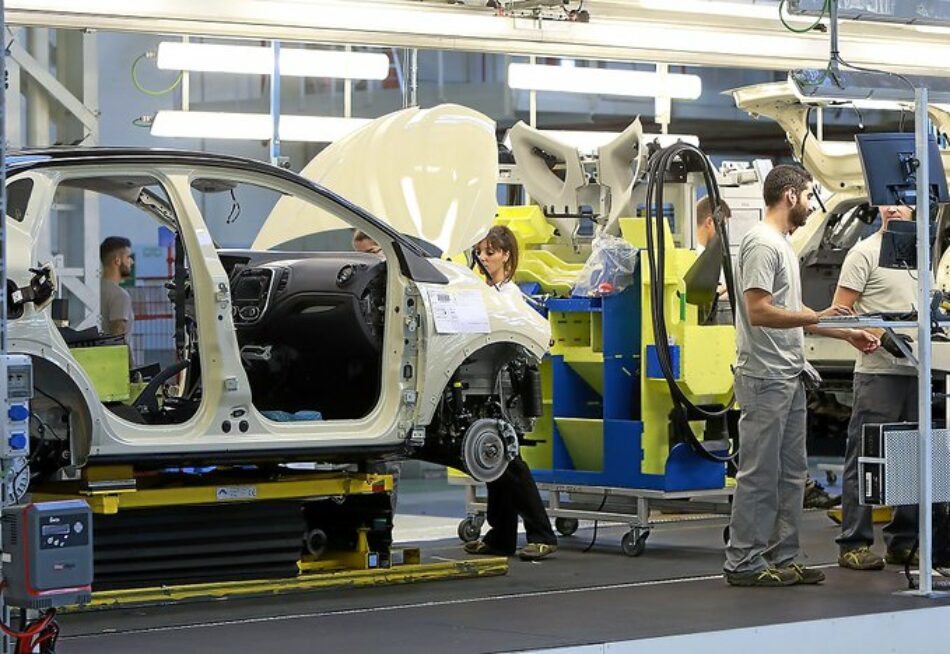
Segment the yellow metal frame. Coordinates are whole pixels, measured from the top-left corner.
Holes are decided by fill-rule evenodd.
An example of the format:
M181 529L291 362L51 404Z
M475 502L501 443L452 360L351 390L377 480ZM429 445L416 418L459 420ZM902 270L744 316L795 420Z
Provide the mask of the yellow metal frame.
M294 471L282 479L260 481L235 473L226 472L208 476L200 485L186 485L175 476L160 480L138 479L148 487L139 488L95 490L95 486L108 482L135 484L134 470L127 466L102 466L84 469L82 482L60 482L32 493L35 501L82 499L88 502L95 514L114 514L121 510L288 499L378 494L393 491L392 476L377 474ZM508 571L508 558L498 557L422 564L419 548L393 548L393 552L402 552L402 563L388 568L370 568L370 549L366 529L360 529L354 551L330 551L319 559L305 559L298 562L299 576L289 578L188 584L94 592L91 604L71 610L104 609L130 605L283 593L322 589L359 587L411 583L434 580L503 575ZM240 499L219 500L220 489L228 489L227 497Z
M323 497L383 493L392 491L392 477L388 475L372 474L306 473L275 480L257 482L237 475L214 478L214 483L189 486L171 484L165 487L94 490L75 485L61 490L62 482L47 488L40 488L32 494L36 502L70 499L85 499L94 513L113 514L122 509L135 509L245 501L261 501L313 497ZM111 478L106 473L90 471L89 479L101 481ZM228 499L219 499L220 489L228 489Z
M429 581L506 575L508 571L508 559L504 557L486 557L481 559L430 563L408 563L384 569L351 570L301 575L297 577L284 579L262 579L256 580L167 586L95 592L91 603L82 609L73 606L71 610L88 610L117 608L133 605L164 603L203 599L219 599L258 595L268 595L326 589L367 587L424 582Z

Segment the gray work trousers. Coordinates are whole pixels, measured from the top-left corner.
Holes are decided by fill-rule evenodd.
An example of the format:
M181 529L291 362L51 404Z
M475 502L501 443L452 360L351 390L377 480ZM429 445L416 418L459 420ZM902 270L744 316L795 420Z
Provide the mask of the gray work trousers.
M738 425L740 448L738 470L730 524L730 538L726 548L724 571L729 572L756 572L769 567L784 567L795 561L799 553L799 534L807 469L805 444L806 416L805 392L800 376L789 379L760 379L737 372L735 378L735 394L742 410Z
M854 378L854 398L851 418L849 423L842 494L842 519L840 536L836 540L842 552L873 544L874 536L871 507L861 505L859 501L858 470L858 458L860 454L863 425L900 422L916 422L918 413L918 389L916 377L908 375L855 373ZM888 549L901 550L910 549L918 536L918 506L900 506L895 508L893 519L884 529L884 537Z

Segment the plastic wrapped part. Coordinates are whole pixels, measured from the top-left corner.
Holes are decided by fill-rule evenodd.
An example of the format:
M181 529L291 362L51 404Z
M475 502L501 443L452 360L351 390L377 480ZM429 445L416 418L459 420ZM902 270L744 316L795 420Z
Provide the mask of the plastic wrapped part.
M574 285L573 296L598 297L619 292L631 284L639 262L639 250L622 238L602 233L595 237L592 243L592 252L578 276Z

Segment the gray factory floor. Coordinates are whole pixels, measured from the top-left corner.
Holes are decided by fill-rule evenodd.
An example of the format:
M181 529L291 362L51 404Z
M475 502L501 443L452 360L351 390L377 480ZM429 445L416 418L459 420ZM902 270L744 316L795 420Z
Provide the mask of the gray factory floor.
M645 644L658 637L873 614L898 615L916 609L950 608L950 601L896 595L908 586L897 567L874 573L847 572L834 565L836 526L820 511L805 514L803 544L809 564L822 566L829 577L823 586L776 589L742 589L728 587L721 578L722 527L698 525L651 534L645 553L636 559L621 554L618 545L625 528L601 525L594 548L587 552L594 530L585 522L573 537L561 537L561 548L552 560L528 564L513 558L506 576L370 589L358 589L62 615L60 622L63 630L58 651L64 654L182 652L443 652L462 653L531 650L640 639ZM426 560L465 559L454 532L459 519L464 516L463 490L440 481L411 481L402 484L395 539L400 543L420 542ZM638 651L694 651L668 648ZM620 649L590 649L582 651L628 651Z

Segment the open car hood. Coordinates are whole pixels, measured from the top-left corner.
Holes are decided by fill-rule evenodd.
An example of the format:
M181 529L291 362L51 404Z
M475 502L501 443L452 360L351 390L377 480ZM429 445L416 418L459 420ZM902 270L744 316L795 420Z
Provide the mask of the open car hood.
M301 171L301 175L344 197L404 234L431 243L447 255L456 255L477 243L489 230L497 212L496 188L498 172L495 122L479 112L455 104L444 104L429 109L409 108L382 117L328 146ZM347 224L330 214L285 197L276 204L253 244L254 249L268 249L285 242L327 231L348 228Z
M823 187L831 192L864 192L864 180L860 160L853 140L842 142L820 142L810 133L807 121L809 106L798 97L791 83L787 81L759 84L735 89L724 92L732 95L737 107L756 117L763 116L773 119L783 128L794 155L800 159L803 165ZM950 126L950 114L945 107L930 104L929 115L939 128ZM945 169L950 170L950 151L944 150L941 154ZM813 105L841 106L841 102L831 103L812 102Z

